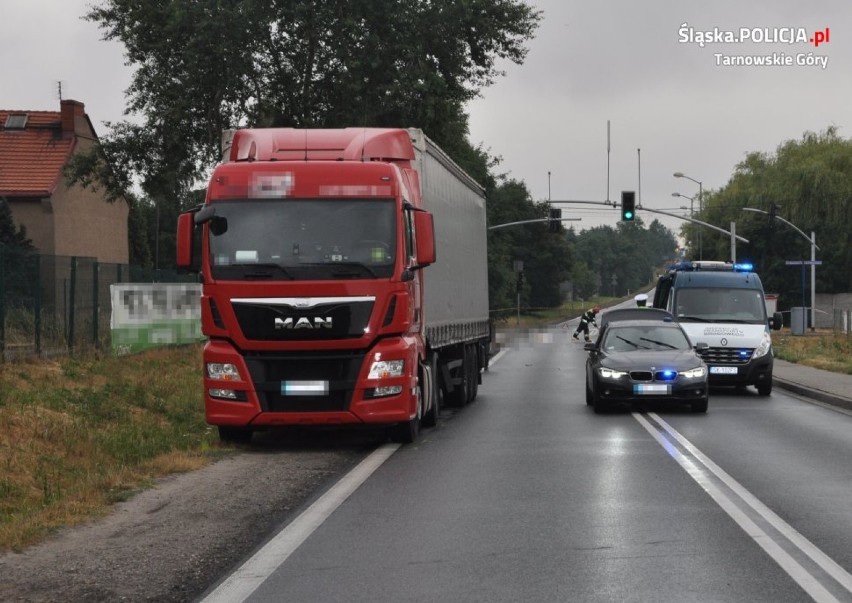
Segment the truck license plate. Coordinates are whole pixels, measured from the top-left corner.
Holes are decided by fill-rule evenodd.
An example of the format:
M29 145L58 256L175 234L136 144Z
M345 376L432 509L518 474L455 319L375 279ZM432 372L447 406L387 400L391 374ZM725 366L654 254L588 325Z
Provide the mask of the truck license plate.
M671 393L671 386L664 384L636 384L634 387L634 394L650 394L654 395L667 394Z
M734 375L738 373L738 368L736 367L717 366L710 367L710 374L732 374Z
M322 380L302 380L296 381L281 381L281 395L288 396L324 396L328 395L329 387L329 382Z

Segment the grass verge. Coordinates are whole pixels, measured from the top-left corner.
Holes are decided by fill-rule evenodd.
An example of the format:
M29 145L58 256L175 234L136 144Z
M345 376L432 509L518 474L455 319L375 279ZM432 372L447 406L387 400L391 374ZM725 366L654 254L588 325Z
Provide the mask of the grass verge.
M204 421L201 381L201 345L155 349L132 357L71 358L0 364L0 551L19 550L38 541L59 527L74 525L105 512L110 505L163 475L196 469L209 463L220 451L216 434Z
M852 337L842 334L836 334L829 330L822 330L810 331L803 335L792 335L789 330L784 330L772 334L774 348L776 357L783 360L834 372L852 375Z

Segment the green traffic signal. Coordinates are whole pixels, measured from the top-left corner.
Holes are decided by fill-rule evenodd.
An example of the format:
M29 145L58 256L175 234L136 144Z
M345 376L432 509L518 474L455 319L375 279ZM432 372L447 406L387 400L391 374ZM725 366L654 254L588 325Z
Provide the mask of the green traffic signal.
M635 216L635 191L622 191L621 213L623 221L633 221Z

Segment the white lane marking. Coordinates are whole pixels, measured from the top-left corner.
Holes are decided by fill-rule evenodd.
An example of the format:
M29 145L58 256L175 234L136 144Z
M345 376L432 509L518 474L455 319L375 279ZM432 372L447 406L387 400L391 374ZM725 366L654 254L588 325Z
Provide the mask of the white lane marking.
M653 413L649 413L650 416L734 492L749 506L754 510L786 538L809 557L827 573L847 590L852 592L852 576L837 563L781 518L699 450L660 417Z
M493 365L494 364L506 354L506 350L505 349L501 349L496 355L489 360L489 367Z
M632 413L634 417L670 455L761 548L816 601L820 603L839 602L836 598L815 578L756 524L719 489L715 486L705 470L700 467L689 457L685 455L668 441L659 430L649 423L645 417L638 413ZM690 453L694 455L697 449L690 445ZM676 436L681 444L687 440ZM651 413L649 415L662 422L655 414ZM713 469L706 467L712 474Z
M360 463L258 551L205 598L201 603L232 603L245 601L357 488L399 448L401 444L387 444L380 447Z

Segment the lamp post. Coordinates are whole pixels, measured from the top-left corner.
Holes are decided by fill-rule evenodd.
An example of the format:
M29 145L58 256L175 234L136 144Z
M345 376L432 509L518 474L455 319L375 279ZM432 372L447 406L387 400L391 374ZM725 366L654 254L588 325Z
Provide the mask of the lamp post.
M772 215L773 218L778 220L791 227L810 243L811 247L811 259L809 263L811 267L811 305L810 309L811 329L815 330L815 271L817 263L816 258L816 250L821 249L816 245L815 232L811 231L810 237L795 225L776 214L773 215L766 211L753 208L743 207L742 210L751 212L760 213L767 215Z
M694 197L690 197L677 192L673 192L672 195L674 197L678 197L685 198L689 200L690 200L690 207L689 209L690 213L690 217L693 217L693 205ZM682 209L687 209L686 207L682 207Z
M676 172L672 175L677 178L684 178L689 180L699 185L699 193L698 197L699 203L699 213L703 212L703 186L702 182L680 172ZM699 259L703 259L703 248L702 235L701 230L699 230Z

